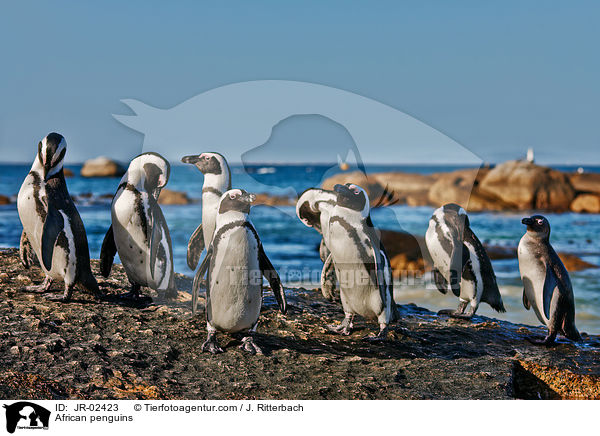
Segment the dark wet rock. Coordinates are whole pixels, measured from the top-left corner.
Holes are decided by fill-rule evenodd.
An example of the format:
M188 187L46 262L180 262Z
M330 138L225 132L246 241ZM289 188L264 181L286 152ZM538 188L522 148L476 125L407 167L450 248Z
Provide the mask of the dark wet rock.
M10 197L3 195L0 194L0 205L6 205L11 203L11 201Z
M393 326L388 342L377 345L362 342L361 338L375 329L373 324L358 320L355 331L348 337L333 336L326 331L325 324L341 322L342 314L339 305L322 300L319 290L289 289L289 314L278 313L273 295L267 290L256 340L264 352L264 356L250 356L238 348L240 341L227 335L219 336L225 353L215 356L201 352L200 347L206 336L204 316L191 317L189 294L181 291L177 300L169 303L151 291L153 302L141 309L116 298L98 300L77 290L72 303L50 302L41 295L20 292L23 282L19 275L28 277L30 282L39 283L43 277L38 267L23 271L15 249L0 252L0 267L10 278L0 284L0 398L181 399L498 399L525 398L600 398L600 338L583 334L586 346L575 345L565 340L550 348L535 346L524 340L528 336L543 336L545 329L476 316L473 323L443 317L411 304L399 306L401 320ZM113 297L128 290L127 279L121 267L116 265L108 280L97 276L102 289ZM191 279L179 276L177 282L182 290L189 289ZM53 329L32 326L34 319L53 325ZM93 260L93 271L98 272L97 262Z
M64 177L68 178L70 177L74 177L74 173L71 169L64 167L63 169Z
M579 271L592 268L598 268L598 266L588 262L584 260L573 254L569 253L559 252L558 254L566 268L570 272Z

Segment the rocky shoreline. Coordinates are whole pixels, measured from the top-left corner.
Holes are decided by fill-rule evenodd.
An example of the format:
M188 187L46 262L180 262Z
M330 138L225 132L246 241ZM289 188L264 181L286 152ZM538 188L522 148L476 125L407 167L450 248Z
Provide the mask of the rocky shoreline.
M135 305L117 297L128 289L121 265L116 266L110 278L99 282L108 295L100 302L78 291L73 302L66 304L48 301L43 295L20 292L23 286L42 281L39 268L23 269L15 249L0 251L0 354L3 364L0 370L0 398L73 399L440 399L589 398L600 398L600 337L583 334L585 346L562 341L552 348L533 346L524 339L529 335L543 336L544 329L477 316L472 323L445 318L413 305L400 305L401 319L393 328L389 341L378 346L360 341L375 326L359 322L350 338L331 336L323 327L328 323L341 321L341 314L337 305L323 300L317 290L296 289L288 291L290 306L288 315L280 315L268 290L257 339L266 353L262 356L250 356L237 348L238 340L222 336L225 353L215 356L199 351L206 334L202 317L191 318L189 294L180 292L178 300L167 302L153 294L154 301ZM182 292L191 285L189 277L177 276L177 286ZM93 269L97 273L97 261L93 261Z
M355 183L366 189L373 205L404 204L411 206L430 206L437 207L450 202L460 204L467 210L472 212L489 211L526 211L535 210L557 212L600 213L600 173L567 173L522 160L504 162L492 168L487 167L459 170L428 175L395 172L364 174L360 172L339 173L323 181L323 189L332 189L336 183Z

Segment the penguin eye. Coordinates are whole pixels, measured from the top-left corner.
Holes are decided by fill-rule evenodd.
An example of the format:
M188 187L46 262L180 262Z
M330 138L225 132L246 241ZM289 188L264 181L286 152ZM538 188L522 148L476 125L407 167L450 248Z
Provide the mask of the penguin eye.
M229 195L230 199L235 199L236 197L236 195L235 194L231 194Z
M210 160L210 156L205 156L203 157L205 161L206 161Z
M538 225L542 225L543 224L543 220L542 219L538 219L536 220Z

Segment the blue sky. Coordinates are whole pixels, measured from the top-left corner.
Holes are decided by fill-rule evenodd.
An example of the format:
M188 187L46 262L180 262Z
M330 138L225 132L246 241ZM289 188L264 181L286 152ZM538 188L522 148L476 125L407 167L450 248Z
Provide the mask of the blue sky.
M82 2L4 2L0 19L0 37L3 42L0 76L0 147L4 161L32 161L38 140L51 130L65 134L69 144L68 161L75 162L102 154L126 161L141 151L144 136L118 123L111 114L132 114L120 99L136 99L165 110L205 91L236 82L270 79L302 81L330 86L365 96L407 113L442 132L487 161L495 162L522 156L527 147L534 147L540 163L599 163L600 125L598 118L600 63L598 52L600 6L592 2L425 2L182 2L140 2L86 4ZM348 134L338 126L304 116L282 122L271 141L279 141L287 147L273 146L272 161L318 161L318 150L327 144L348 142ZM380 162L401 161L402 147L382 155ZM297 151L308 143L305 158ZM199 151L212 148L207 144L199 144ZM423 160L435 161L435 155Z

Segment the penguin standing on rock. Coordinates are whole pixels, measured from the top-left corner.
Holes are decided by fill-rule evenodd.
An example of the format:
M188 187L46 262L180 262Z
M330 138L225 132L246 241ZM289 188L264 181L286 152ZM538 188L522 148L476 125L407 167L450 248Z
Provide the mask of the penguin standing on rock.
M529 339L532 343L546 345L553 344L558 333L574 341L580 341L581 337L575 325L575 307L573 290L568 273L564 265L549 242L550 232L550 225L547 219L539 214L523 219L522 223L527 226L527 231L520 241L518 247L518 257L520 273L524 285L523 298L523 304L528 311L532 306L540 322L547 326L549 330L548 334L542 341Z
M336 285L335 269L332 261L325 265L325 263L330 253L328 246L329 234L329 230L328 226L331 213L336 204L337 198L337 194L333 191L315 188L309 188L302 193L297 202L296 209L296 213L299 219L308 227L314 228L322 237L319 249L320 258L324 263L324 266L321 277L321 290L324 297L332 302L335 299L334 292Z
M138 298L141 286L146 286L159 291L166 291L166 297L174 297L177 293L174 282L173 255L169 229L158 203L158 198L162 188L168 183L170 172L170 164L158 153L148 152L140 155L132 160L126 173L122 178L112 202L111 209L112 224L105 235L100 254L100 268L103 276L109 276L117 251L131 285L130 297Z
M55 280L64 281L65 290L62 296L55 299L63 301L70 300L74 287L79 287L100 296L100 292L97 282L91 271L89 251L86 232L79 214L68 192L63 170L63 164L67 146L66 141L63 136L57 133L49 133L38 145L38 152L32 166L19 191L17 203L18 213L25 232L21 239L20 250L23 264L29 266L31 259L30 250L35 253L46 276L42 285L27 287L26 291L43 292L48 291Z
M254 343L253 336L256 330L262 304L262 292L263 276L268 280L282 313L286 313L287 305L283 286L277 273L264 251L261 241L248 216L251 204L256 197L238 188L224 192L218 205L215 233L206 255L195 277L192 290L192 312L196 312L199 287L203 276L207 272L206 287L206 312L208 336L201 349L215 354L223 351L219 345L216 337L217 331L232 333L248 332L243 338L241 348L252 354L262 354L261 349Z
M184 156L181 160L184 163L195 165L204 175L204 182L202 192L202 222L193 233L188 244L187 259L187 263L190 269L194 270L198 264L202 251L210 246L215 229L215 224L218 212L217 210L219 202L223 193L231 189L231 174L227 161L221 154L214 152L207 152L197 155Z
M441 310L438 314L446 314L457 318L470 319L475 314L481 301L488 303L493 309L499 312L505 312L505 310L491 262L483 246L470 227L469 219L464 209L457 204L449 203L435 210L429 222L429 226L426 235L426 244L433 261L433 274L435 283L439 291L445 294L450 290L459 298L459 305L457 310Z
M370 204L366 192L359 186L349 183L345 185L335 185L334 190L337 195L336 205L332 210L328 226L328 247L331 252L325 263L333 262L340 287L340 296L345 316L341 325L329 326L330 331L343 335L350 335L353 325L353 318L357 314L367 319L378 319L379 334L362 338L369 341L381 341L386 340L390 322L399 319L393 293L393 284L390 263L379 236L370 219Z

